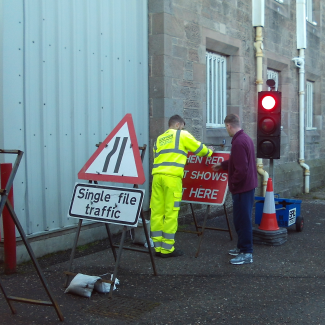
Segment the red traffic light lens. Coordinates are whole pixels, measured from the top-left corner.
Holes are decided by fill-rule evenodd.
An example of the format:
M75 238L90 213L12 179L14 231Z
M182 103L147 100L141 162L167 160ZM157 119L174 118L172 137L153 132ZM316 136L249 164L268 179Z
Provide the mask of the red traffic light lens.
M263 108L267 110L270 110L274 108L276 104L276 102L274 98L275 97L273 97L269 95L268 95L264 97L263 96L262 102L261 100L262 106Z

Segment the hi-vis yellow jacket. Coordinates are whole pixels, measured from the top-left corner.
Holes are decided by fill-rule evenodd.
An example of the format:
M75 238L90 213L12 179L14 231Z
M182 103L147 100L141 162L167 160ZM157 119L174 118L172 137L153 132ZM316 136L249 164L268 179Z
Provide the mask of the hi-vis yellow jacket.
M182 130L168 129L167 131L158 137L153 149L154 153L154 160L152 172L152 175L158 174L162 174L180 177L183 178L184 170L187 158L188 150L199 156L212 156L213 151L200 142L195 139L189 132Z

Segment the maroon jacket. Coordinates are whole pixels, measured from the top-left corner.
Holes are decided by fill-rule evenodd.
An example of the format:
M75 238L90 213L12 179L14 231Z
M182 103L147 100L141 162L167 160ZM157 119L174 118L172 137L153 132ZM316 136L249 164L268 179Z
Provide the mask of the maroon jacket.
M256 167L254 145L252 140L243 130L239 130L234 136L231 143L232 143L231 154L229 159L221 163L221 165L224 170L228 170L228 183L229 189L232 194L236 194L246 192L256 188L258 186L257 177L257 171Z

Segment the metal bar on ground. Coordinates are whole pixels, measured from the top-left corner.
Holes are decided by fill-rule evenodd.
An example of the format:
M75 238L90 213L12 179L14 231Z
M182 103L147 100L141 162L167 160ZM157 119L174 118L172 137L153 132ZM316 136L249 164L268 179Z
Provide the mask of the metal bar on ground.
M16 311L9 298L7 297L9 297L6 292L3 286L2 287L1 278L0 280L0 288L9 306L11 310L12 314L16 314Z

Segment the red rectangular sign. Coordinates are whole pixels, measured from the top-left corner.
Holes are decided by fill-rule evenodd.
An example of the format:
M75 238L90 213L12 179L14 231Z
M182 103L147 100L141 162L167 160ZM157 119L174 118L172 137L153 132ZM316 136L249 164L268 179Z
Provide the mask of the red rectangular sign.
M192 203L200 203L212 205L221 205L224 203L228 187L228 171L220 170L217 172L212 170L212 165L229 159L230 152L220 151L222 152L214 152L211 157L199 157L190 152L188 154L187 163L184 169L183 186L183 192L182 201Z

